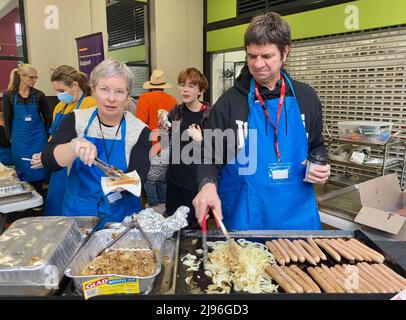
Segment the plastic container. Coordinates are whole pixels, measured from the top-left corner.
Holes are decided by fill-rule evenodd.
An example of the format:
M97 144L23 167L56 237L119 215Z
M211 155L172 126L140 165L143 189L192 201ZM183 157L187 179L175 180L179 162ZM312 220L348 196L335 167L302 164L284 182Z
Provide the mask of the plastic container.
M382 122L360 121L343 121L339 122L338 121L339 135L341 139L365 142L379 144L385 144L389 139L391 135L393 123L389 122Z
M65 271L65 276L72 278L76 289L81 294L83 294L83 283L94 279L98 279L103 277L114 276L125 278L135 278L139 280L139 288L141 294L147 294L152 290L156 276L161 272L162 260L161 249L165 239L161 233L146 233L153 247L154 251L159 252L157 255L157 261L158 263L156 272L150 276L144 277L140 277L124 275L109 274L101 275L82 275L81 273L85 266L95 258L97 253L106 246L113 237L118 233L117 229L104 229L93 234L93 235L86 244L73 259ZM111 249L147 248L147 244L143 240L139 230L131 230L128 234L113 245Z

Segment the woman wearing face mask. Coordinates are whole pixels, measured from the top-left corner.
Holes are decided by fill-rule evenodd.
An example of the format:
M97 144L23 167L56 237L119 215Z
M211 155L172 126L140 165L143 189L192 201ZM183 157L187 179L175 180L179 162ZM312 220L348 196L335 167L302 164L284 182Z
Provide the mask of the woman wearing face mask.
M66 65L62 65L52 71L51 80L54 89L57 93L57 96L60 101L55 107L53 117L53 122L49 132L52 137L56 133L66 115L78 109L85 109L96 105L95 99L91 95L91 89L89 80L86 74L78 71L73 67ZM45 205L44 214L52 216L62 215L62 208L65 191L67 172L66 168L59 171L52 172Z
M46 146L42 155L42 161L45 167L54 172L66 167L70 167L69 175L67 181L62 213L66 216L99 216L101 228L106 222L121 222L125 216L141 210L140 198L134 196L127 191L116 191L105 195L102 190L101 179L105 174L93 164L96 157L105 162L127 172L136 171L143 183L149 171L149 153L151 146L149 139L149 130L146 125L129 112L124 111L129 93L132 91L134 77L131 71L127 66L116 60L108 59L97 66L92 72L90 78L97 107L83 110L76 110L66 116L58 130Z
M4 95L4 123L6 135L11 142L13 159L17 173L22 180L30 182L41 195L43 181L47 173L45 169L37 162L47 140L47 132L51 122L51 114L43 92L34 88L35 83L38 80L37 71L32 65L26 64L22 64L11 72L8 90ZM28 161L22 159L32 159Z

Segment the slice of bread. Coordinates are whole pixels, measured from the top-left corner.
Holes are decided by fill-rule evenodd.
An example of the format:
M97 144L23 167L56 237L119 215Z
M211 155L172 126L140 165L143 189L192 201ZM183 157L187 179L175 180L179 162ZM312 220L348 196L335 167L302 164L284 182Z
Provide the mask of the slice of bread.
M108 182L107 180L107 185L110 186L117 186L129 184L136 184L140 182L140 180L136 177L131 177L127 175L123 174L122 174L120 178L109 178Z

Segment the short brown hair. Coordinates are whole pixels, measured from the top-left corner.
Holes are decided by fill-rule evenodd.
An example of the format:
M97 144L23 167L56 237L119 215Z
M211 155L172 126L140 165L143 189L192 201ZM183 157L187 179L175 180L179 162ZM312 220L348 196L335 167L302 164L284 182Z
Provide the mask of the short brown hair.
M281 53L282 57L284 52L285 47L291 45L291 30L289 24L278 14L274 12L269 12L262 15L257 16L252 19L245 33L244 40L245 49L247 49L247 46L252 45L264 46L270 44L275 44L278 48Z
M193 84L198 86L200 91L203 92L207 90L208 88L208 83L207 78L197 69L192 67L186 69L181 72L180 73L178 77L178 83L179 85L184 84L189 80L189 82Z

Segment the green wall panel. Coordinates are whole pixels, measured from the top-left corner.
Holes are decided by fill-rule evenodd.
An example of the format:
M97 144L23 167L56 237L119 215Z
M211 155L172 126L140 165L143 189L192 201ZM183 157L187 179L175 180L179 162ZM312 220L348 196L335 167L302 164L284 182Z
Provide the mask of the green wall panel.
M237 17L236 16L237 4L236 5L237 0L207 0L207 23L209 23L228 19Z
M406 0L359 0L353 2L305 12L286 16L284 17L289 23L292 29L292 38L297 39L334 34L394 25L406 24ZM243 47L243 36L248 24L211 31L207 33L207 47L209 52L239 48ZM357 10L358 14L358 29L355 29L346 27L346 21L351 20ZM346 13L346 8L351 10Z
M145 45L139 45L141 46L137 46L110 51L109 50L109 55L110 57L118 60L123 62L134 61L142 61L146 60L146 50Z

